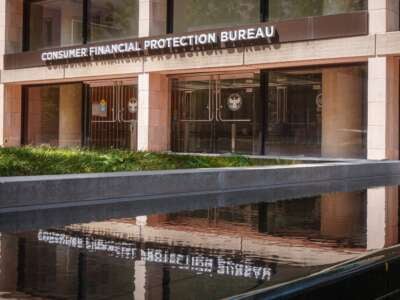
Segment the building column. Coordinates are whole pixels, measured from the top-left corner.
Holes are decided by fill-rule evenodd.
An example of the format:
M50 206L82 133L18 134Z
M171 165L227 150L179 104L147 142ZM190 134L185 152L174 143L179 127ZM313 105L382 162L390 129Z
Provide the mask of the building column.
M155 35L159 35L166 34L166 30L167 24L166 25L167 13L167 0L139 0L139 37L145 37Z
M138 80L138 130L137 139L138 137L137 147L138 151L163 151L168 150L169 134L168 117L169 113L168 102L168 81L166 77L159 74L144 73L139 75ZM167 0L139 0L139 37L148 37L148 36L165 34L166 30Z
M14 53L22 51L23 5L23 0L0 0L0 70L4 70L4 64L3 55L9 53ZM4 84L0 84L0 146L16 146L20 145L21 139L20 133L21 113L20 94L19 87L12 87L8 88ZM11 126L17 126L14 128Z
M397 244L398 240L398 197L398 189L397 185L392 187L385 187L370 189L367 190L367 250L382 249L382 248Z
M399 159L399 62L398 58L390 57L376 57L368 59L368 138L367 155L368 159ZM369 20L369 34L380 34L392 31L397 31L399 28L399 0L368 0Z
M138 151L165 151L169 149L169 136L170 132L169 119L169 113L168 80L165 75L148 73L139 74L138 87Z
M369 33L372 34L383 33L393 31L398 31L399 27L399 0L368 0L369 20Z
M367 149L368 155L368 159L388 159L399 160L399 59L394 57L375 57L368 60L368 128Z
M363 135L364 128L363 81L362 70L359 68L337 67L339 68L327 68L323 70L322 79L323 92L322 119L322 137L321 148L322 156L326 157L349 158L365 158Z

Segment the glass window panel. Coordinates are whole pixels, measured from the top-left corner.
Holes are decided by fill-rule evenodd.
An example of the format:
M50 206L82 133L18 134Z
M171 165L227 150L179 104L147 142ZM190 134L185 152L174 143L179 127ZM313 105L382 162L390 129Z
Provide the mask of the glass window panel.
M204 77L183 77L173 80L172 91L172 128L173 150L183 152L203 152L261 154L261 124L262 114L260 94L260 78L258 73L239 73L237 74L228 74Z
M90 29L90 41L100 41L125 38L138 36L138 12L139 8L138 4L138 0L90 0L90 21L89 25Z
M29 37L29 50L36 50L50 47L65 46L80 44L83 42L82 36L83 4L83 0L45 0L43 1L31 2L29 8L30 12Z
M226 27L230 26L257 23L260 21L260 0L194 0L174 0L174 7L173 30L176 33L187 32L212 28Z
M266 145L266 154L277 155L296 155L350 158L364 158L366 154L366 81L367 75L365 66L342 66L317 69L270 71L268 78L268 99Z
M81 132L82 84L74 84L51 85L28 87L26 91L26 105L24 117L26 121L24 143L30 145L69 146L79 146L81 143Z
M367 10L367 0L268 0L269 5L268 9L269 15L269 20L273 21L280 20L300 18L310 16L318 16L345 13L363 10Z
M30 145L42 145L44 144L52 146L58 146L59 132L59 86L44 86L42 87L32 87L28 89L28 114L27 118L28 122L27 131L27 138L26 143Z

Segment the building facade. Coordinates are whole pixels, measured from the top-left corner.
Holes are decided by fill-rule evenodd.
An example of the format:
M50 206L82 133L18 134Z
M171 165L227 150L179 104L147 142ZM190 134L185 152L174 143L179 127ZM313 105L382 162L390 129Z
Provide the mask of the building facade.
M2 52L0 102L0 143L4 146L36 145L106 147L122 148L135 150L270 155L382 159L399 159L399 71L400 37L398 0L201 0L0 0L0 48Z

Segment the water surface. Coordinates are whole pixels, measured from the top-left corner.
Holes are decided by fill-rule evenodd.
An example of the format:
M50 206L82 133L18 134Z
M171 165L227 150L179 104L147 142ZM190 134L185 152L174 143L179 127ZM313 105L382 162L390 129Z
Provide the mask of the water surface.
M213 204L200 209L195 205L173 213L166 213L164 209L145 216L140 216L130 211L116 219L111 206L102 213L102 218L83 218L82 222L67 223L64 218L62 224L44 228L33 224L31 230L27 223L24 230L1 229L0 244L0 298L9 299L216 299L227 297L303 277L377 249L382 249L398 243L398 186L390 186L350 192L335 192L295 199L274 200L270 197L252 202L251 198L236 205ZM23 220L25 215L20 214L18 219Z

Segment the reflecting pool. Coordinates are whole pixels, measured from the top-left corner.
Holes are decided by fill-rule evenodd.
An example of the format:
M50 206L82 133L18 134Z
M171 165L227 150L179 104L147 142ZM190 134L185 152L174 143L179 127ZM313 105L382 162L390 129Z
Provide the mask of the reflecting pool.
M397 186L388 186L349 192L334 192L306 197L274 200L270 197L264 201L247 199L238 205L211 202L207 207L192 206L180 211L170 212L154 207L152 214L139 215L127 209L125 214L115 216L112 205L102 208L102 217L84 218L74 217L70 223L64 218L57 226L57 220L53 220L54 226L42 227L32 223L23 230L12 230L0 225L0 288L0 299L219 299L283 283L315 273L335 265L396 244L399 240L399 195ZM19 214L19 220L24 220L24 214ZM63 214L68 215L70 210L65 209ZM30 220L27 214L25 220Z

